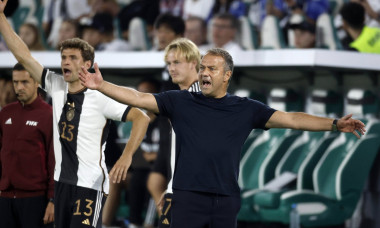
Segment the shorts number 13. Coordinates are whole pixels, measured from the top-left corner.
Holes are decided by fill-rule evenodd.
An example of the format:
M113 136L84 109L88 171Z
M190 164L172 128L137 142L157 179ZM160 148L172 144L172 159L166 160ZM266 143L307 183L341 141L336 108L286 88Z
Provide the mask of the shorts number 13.
M88 209L88 210L83 212L84 215L87 216L91 216L93 212L93 210L91 206L93 203L93 201L88 199L85 199L86 203L87 201L86 209ZM83 213L81 212L80 211L80 199L79 199L74 203L78 206L76 206L76 210L73 215L80 215Z

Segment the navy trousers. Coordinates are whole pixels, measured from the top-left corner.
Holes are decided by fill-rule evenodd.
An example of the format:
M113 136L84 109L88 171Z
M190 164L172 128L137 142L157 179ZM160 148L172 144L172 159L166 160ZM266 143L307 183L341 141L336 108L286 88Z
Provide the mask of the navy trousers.
M37 197L15 198L8 198L0 197L0 228L42 228L53 227L53 223L45 225L43 223L43 219L48 202L47 196L39 196Z
M233 228L237 227L237 213L239 212L241 201L239 196L229 196L210 193L188 191L174 190L172 205L172 215L171 228Z

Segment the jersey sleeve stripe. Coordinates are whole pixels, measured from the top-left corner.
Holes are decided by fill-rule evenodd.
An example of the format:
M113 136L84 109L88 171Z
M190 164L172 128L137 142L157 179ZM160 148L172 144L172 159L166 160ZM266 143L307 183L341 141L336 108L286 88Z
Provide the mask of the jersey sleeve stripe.
M132 107L128 106L124 113L123 113L121 121L126 122L127 121L126 118L128 114L131 109L131 108Z
M41 86L43 89L47 89L45 87L45 83L46 77L48 73L48 69L44 68L41 76Z

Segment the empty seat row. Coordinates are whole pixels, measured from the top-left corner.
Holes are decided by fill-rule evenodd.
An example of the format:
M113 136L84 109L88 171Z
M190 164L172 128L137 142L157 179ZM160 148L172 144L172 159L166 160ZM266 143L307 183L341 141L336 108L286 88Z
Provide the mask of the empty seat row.
M241 161L241 170L239 178L239 183L242 190L242 206L238 216L239 221L250 222L272 222L289 223L289 215L293 205L297 205L303 227L315 227L341 224L351 217L359 198L373 161L380 147L380 127L379 120L375 117L378 113L378 101L375 95L369 91L357 90L350 90L345 101L346 112L353 114L367 124L367 132L359 141L354 135L334 132L299 132L290 130L272 129L257 136L250 144ZM309 105L311 110L315 114L327 116L335 116L341 113L343 105L336 93L320 91L314 91ZM283 89L281 96L271 100L280 101L286 101L287 94ZM283 182L292 180L287 174L292 174L297 183L290 182L285 186ZM270 95L281 95L278 91ZM268 105L272 106L270 100Z

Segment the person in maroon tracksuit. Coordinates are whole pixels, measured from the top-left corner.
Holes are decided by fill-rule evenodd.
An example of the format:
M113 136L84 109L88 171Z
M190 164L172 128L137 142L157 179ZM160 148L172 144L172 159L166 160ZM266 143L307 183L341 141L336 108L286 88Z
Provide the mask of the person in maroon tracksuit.
M52 108L37 94L38 84L24 68L21 64L17 63L13 69L12 76L13 85L17 96L18 101L7 105L0 112L0 213L1 217L0 222L0 228L30 228L53 227L54 215L54 186L53 175L55 162L54 157L53 145Z

